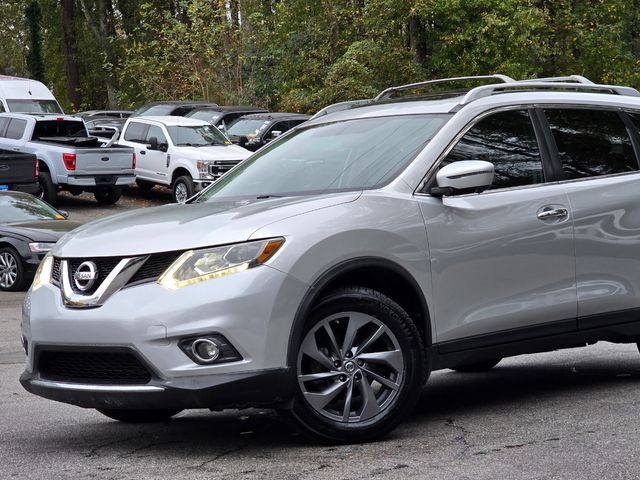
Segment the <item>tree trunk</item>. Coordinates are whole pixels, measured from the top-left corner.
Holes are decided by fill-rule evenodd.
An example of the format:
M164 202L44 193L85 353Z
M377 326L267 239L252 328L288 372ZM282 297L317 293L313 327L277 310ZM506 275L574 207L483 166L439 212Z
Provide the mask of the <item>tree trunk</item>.
M63 54L67 78L67 95L72 107L72 110L76 111L80 109L81 100L80 81L80 74L77 56L77 48L75 36L75 21L74 0L61 0L61 16L63 36Z
M424 28L419 18L412 15L409 19L409 45L410 49L413 54L416 61L421 64L425 64L427 53L424 36Z

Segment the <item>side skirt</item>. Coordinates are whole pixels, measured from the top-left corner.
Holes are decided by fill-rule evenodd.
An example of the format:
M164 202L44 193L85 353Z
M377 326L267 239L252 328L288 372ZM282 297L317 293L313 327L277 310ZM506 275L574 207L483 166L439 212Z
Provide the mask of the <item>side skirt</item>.
M634 343L640 341L640 308L610 313L583 317L574 320L562 321L477 336L434 344L430 351L432 362L432 370L446 369L457 365L479 362L485 360L570 348L583 347L601 341L607 341L615 343Z

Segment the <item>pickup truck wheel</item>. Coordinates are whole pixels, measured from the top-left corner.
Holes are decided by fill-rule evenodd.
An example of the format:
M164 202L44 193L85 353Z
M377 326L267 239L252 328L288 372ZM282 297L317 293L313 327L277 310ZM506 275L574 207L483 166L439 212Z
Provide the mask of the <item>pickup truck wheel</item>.
M182 204L184 203L195 194L195 189L193 181L191 177L186 175L177 178L173 184L173 192L174 202Z
M17 251L10 247L7 247L0 249L0 291L16 291L22 289L25 282L23 265L20 256Z
M334 291L316 305L309 316L301 341L297 348L297 385L292 408L289 413L305 433L324 441L341 443L371 441L384 435L396 427L415 405L424 382L426 366L423 344L419 333L408 314L395 302L381 293L368 288L353 286Z
M145 180L136 180L136 183L139 189L143 191L147 191L152 189L155 185L153 183L144 181Z
M52 181L50 173L45 171L40 171L38 177L38 181L40 189L37 196L43 200L51 205L55 205L57 202L57 189L56 185Z
M150 423L166 421L176 414L180 413L183 409L97 409L97 411L110 418L126 423Z
M458 372L467 373L475 373L487 371L491 369L497 365L501 361L501 357L497 359L492 359L479 362L464 364L457 365L450 368L453 370Z
M119 187L98 187L94 192L94 196L96 200L99 204L107 205L111 205L116 203L120 198L123 190Z

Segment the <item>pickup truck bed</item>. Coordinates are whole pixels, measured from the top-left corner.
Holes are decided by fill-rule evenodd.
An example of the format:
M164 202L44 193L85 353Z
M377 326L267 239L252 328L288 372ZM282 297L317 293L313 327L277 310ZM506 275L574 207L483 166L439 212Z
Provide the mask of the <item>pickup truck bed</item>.
M37 172L37 160L36 155L0 149L0 191L5 190L12 190L35 194L39 192L39 188Z

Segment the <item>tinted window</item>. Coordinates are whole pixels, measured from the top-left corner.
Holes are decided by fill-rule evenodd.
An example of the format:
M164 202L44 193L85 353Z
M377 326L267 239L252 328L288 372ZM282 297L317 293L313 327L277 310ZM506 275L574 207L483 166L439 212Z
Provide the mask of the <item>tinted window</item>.
M2 102L0 100L0 113L5 112L5 108Z
M145 143L150 144L150 137L156 137L159 144L167 144L167 140L161 128L157 126L150 126L147 133Z
M36 139L46 137L87 137L88 133L84 122L75 120L46 120L42 121L37 121L33 133L33 139Z
M145 143L145 130L147 129L147 125L137 122L133 122L128 125L124 136L124 140L129 141L140 143Z
M633 171L639 169L630 138L623 121L616 112L599 110L573 109L549 109L545 112L557 146L565 179L575 179Z
M443 166L452 162L464 160L483 160L494 164L495 172L492 189L512 187L540 183L544 181L543 167L535 134L528 112L524 110L516 110L497 113L485 118L472 127L462 138L445 159Z
M4 136L10 139L21 139L24 133L27 124L26 120L16 119L10 119L6 132Z

